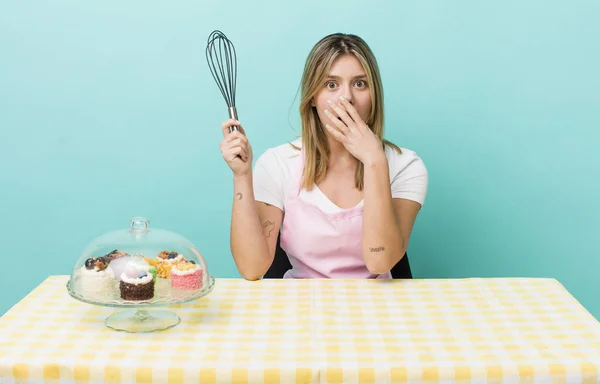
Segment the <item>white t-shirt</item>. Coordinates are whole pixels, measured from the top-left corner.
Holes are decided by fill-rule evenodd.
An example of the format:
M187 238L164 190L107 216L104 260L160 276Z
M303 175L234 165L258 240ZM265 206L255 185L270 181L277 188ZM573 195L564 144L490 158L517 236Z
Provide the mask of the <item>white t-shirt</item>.
M253 180L255 200L267 203L277 207L285 212L286 195L290 190L290 183L294 182L301 159L299 151L287 143L266 150L256 161L253 172ZM428 184L428 172L423 162L414 151L401 147L401 155L393 148L386 146L385 153L388 160L388 164L392 198L402 198L415 201L423 205L426 196ZM330 201L315 185L311 191L303 191L305 197L310 198L314 204L325 212L331 213L343 210ZM300 149L302 145L300 138L291 143Z

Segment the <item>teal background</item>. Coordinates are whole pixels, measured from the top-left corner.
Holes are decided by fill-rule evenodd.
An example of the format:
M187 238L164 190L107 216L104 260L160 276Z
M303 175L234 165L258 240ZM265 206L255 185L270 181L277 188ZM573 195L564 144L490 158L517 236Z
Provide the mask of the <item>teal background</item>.
M227 118L227 108L208 70L203 52L210 31L221 28L234 42L238 55L237 106L257 157L267 148L295 138L299 133L296 95L305 58L313 45L324 35L340 31L358 34L370 44L380 64L385 90L387 138L419 153L430 171L429 197L416 223L409 251L415 277L531 276L557 278L598 319L600 310L598 270L600 266L600 151L600 4L597 0L557 1L527 0L491 1L355 1L252 2L248 1L23 1L0 2L0 231L2 270L0 281L0 315L51 274L68 274L88 242L108 231L125 228L134 214L149 217L151 226L175 231L198 245L215 277L238 277L228 243L233 177L220 155L221 122Z

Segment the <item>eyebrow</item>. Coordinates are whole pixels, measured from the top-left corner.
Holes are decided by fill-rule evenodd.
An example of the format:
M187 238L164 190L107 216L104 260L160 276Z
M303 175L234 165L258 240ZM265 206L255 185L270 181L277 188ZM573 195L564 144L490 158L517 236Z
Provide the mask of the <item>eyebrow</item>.
M353 79L363 79L367 78L366 74L362 74L364 75L359 75L354 77ZM340 79L340 77L335 75L329 75L325 77L328 79Z

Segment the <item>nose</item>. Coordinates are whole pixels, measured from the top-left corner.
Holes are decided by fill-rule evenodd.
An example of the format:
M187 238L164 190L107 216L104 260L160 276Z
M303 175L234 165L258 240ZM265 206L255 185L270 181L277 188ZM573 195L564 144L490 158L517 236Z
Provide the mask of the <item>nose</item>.
M352 87L349 85L345 85L347 86L342 87L340 94L342 96L349 102L353 105L354 104L354 100L353 96Z
M354 97L352 94L352 90L348 88L345 89L341 91L343 92L340 92L340 96L344 96L344 99L348 100L349 103L353 105L354 105Z

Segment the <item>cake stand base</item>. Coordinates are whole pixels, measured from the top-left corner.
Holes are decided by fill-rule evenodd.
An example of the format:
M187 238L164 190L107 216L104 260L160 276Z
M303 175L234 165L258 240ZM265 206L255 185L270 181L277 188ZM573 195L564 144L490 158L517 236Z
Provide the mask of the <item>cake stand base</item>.
M138 309L136 310L127 310L115 313L107 318L105 322L106 326L114 330L132 333L145 333L161 331L174 327L180 323L180 319L178 315L172 312L163 310L148 310Z

